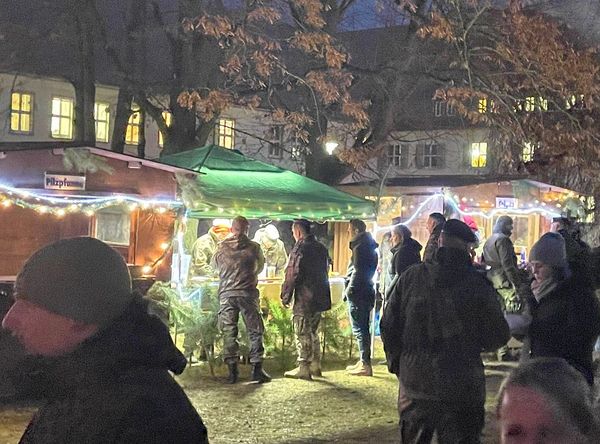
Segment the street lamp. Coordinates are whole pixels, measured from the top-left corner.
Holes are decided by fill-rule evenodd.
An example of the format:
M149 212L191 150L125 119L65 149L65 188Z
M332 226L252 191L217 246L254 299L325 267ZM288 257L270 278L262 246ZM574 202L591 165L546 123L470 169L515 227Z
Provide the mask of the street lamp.
M332 155L334 151L338 146L339 145L337 141L331 140L325 142L325 149L328 154L328 155Z

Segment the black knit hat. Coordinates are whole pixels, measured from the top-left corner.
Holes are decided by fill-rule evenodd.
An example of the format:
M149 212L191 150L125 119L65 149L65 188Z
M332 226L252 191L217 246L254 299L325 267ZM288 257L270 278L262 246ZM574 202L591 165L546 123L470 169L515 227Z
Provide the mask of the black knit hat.
M36 252L28 259L17 277L15 287L15 298L31 302L51 312L85 323L105 327L122 314L133 299L130 276L126 263L118 252L100 240L89 237L78 237L63 240L47 245Z
M441 232L448 236L452 236L458 238L467 243L473 243L477 242L477 237L469 227L468 225L461 221L457 219L448 219L443 225Z

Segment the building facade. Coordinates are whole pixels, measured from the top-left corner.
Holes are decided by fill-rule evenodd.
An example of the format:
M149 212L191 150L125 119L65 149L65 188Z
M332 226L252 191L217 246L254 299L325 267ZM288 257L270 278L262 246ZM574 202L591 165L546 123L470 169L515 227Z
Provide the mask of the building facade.
M61 79L20 74L0 73L0 142L62 142L72 140L74 133L75 105L75 91L71 84ZM208 143L214 143L229 149L236 149L248 156L298 172L303 172L303 163L300 156L295 156L283 127L272 123L265 111L232 107L221 116ZM125 154L136 155L142 131L145 137L145 158L157 159L162 153L163 139L157 125L150 117L143 119L139 107L133 105L125 134ZM94 111L97 147L110 149L114 127L119 88L113 86L97 84ZM169 117L166 111L165 120L169 123Z

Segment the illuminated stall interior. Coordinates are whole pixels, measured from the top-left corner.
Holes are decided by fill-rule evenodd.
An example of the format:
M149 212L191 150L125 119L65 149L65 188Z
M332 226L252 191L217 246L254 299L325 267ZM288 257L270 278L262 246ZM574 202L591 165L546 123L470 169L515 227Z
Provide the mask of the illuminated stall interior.
M214 225L215 220L232 218L239 214L251 220L250 237L255 237L258 230L271 228L274 240L284 242L288 255L294 243L291 234L291 220L303 217L316 223L315 233L319 239L329 246L335 273L345 269L347 262L342 265L338 262L338 231L342 231L337 226L339 222L354 218L374 219L375 214L372 202L349 194L287 170L251 159L238 152L213 145L203 147L161 158L161 162L195 171L200 174L182 187L182 199L188 210L184 229L180 229L180 245L173 259L173 281L178 282L198 283L215 280L214 276L203 276L190 265L192 251L198 238L226 223L219 221ZM278 299L283 275L271 269L261 276L259 289L264 297ZM334 275L331 279L334 302L342 297L343 279ZM348 250L347 242L342 248Z
M460 218L475 224L483 241L491 235L494 224L498 217L505 214L511 216L514 221L514 229L512 237L516 253L527 257L531 247L541 235L548 231L553 217L566 216L575 218L582 222L592 222L593 212L589 210L594 207L593 197L582 195L566 189L530 180L517 180L462 186L433 188L429 187L425 190L414 187L408 191L396 189L397 195L389 193L380 199L377 227L378 239L392 223L392 219L397 218L410 227L414 238L425 246L429 235L425 227L428 215L433 212L443 213L447 217Z

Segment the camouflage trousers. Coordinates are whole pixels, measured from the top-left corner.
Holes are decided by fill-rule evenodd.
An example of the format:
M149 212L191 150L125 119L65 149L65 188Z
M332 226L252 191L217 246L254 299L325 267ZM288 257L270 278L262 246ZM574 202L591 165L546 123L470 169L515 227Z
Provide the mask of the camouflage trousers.
M293 315L293 324L296 340L296 345L298 357L298 362L307 362L307 363L320 361L320 341L318 333L318 328L321 318L321 312L315 313L308 313L300 315Z
M249 359L251 363L257 363L262 362L264 351L263 341L264 325L260 310L258 294L250 293L246 296L236 296L220 297L220 307L218 315L219 327L222 333L223 339L223 358L226 363L236 362L239 358L238 327L239 315L241 314L247 331L250 344Z

